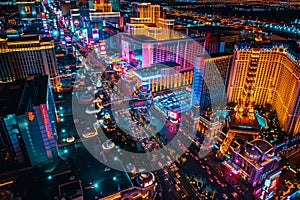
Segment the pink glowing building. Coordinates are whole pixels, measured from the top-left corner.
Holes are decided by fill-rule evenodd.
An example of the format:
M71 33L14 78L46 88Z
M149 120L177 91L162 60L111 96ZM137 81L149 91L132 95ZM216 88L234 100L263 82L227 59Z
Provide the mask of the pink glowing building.
M198 56L203 55L204 49L202 45L204 42L204 38L200 38L194 39L182 37L174 39L160 40L158 41L151 37L144 35L130 35L125 34L121 35L122 53L122 58L130 63L134 66L138 68L143 67L148 67L153 64L169 61L178 63L181 67L180 71L188 71L193 70L194 66L194 59Z

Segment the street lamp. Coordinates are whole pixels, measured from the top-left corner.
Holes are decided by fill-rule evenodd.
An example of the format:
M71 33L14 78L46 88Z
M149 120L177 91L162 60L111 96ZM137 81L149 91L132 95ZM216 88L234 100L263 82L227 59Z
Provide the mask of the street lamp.
M96 182L93 186L95 186L93 187L97 189L99 186L98 182L97 184Z

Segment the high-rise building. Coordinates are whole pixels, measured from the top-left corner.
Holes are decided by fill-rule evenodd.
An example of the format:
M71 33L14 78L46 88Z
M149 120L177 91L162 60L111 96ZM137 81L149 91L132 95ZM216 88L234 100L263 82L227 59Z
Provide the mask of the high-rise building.
M43 76L30 76L25 79L20 80L10 83L0 83L0 94L1 98L0 103L0 157L0 171L4 171L26 166L34 166L41 163L46 163L53 160L57 157L56 134L56 119L54 99L52 94L52 90L49 85L49 78L45 75Z
M161 14L161 9L160 5L153 5L150 3L142 3L132 2L132 16L129 21L130 22L127 27L128 33L132 35L142 34L153 38L159 40L164 40L175 39L180 37L178 33L173 31L175 19L170 19L165 16Z
M192 84L193 76L193 71L185 71L181 73L176 72L176 68L180 68L180 67L177 63L171 62L162 62L164 63L154 64L149 67L137 69L133 71L133 72L137 78L137 87L142 87L151 91L152 93L161 91L166 90L170 90L175 89L179 87L191 85Z
M229 74L232 64L233 56L225 54L216 54L209 57L205 57L203 56L198 58L195 64L194 72L193 89L194 94L193 99L193 104L197 104L203 109L211 108L212 104L215 106L224 104L224 102L227 102L225 98L226 96L226 90L228 82Z
M205 33L205 50L206 50L208 54L213 54L220 53L220 37L218 33L214 33L209 32Z
M39 74L43 75L47 75L50 77L51 85L56 86L60 84L58 76L58 71L56 57L55 59L54 42L49 38L41 38L37 35L31 35L29 36L24 36L17 38L0 39L0 82L10 82L12 81L26 78L26 76L31 75Z
M237 119L247 115L251 121L254 117L253 111L255 105L265 105L270 104L273 109L277 111L277 115L283 130L295 134L299 131L300 115L300 75L299 60L292 55L284 46L269 45L256 48L254 46L243 44L238 44L234 53L234 62L231 70L227 94L228 101L238 103L235 109Z
M132 3L133 17L138 18L150 18L151 22L152 23L156 24L159 22L160 14L160 5L153 5L150 3L140 3L134 2Z
M174 34L172 38L155 39L151 37L144 35L134 35L123 34L121 37L122 57L126 60L130 62L138 67L147 67L152 64L170 61L178 63L180 67L176 70L180 72L183 71L192 71L194 67L194 61L197 56L203 55L204 49L202 45L200 45L204 43L204 38L187 38L183 35L176 35Z
M161 35L163 35L169 38L172 38L173 32L174 34L174 29L175 19L169 19L164 17L159 19L158 25L161 29Z

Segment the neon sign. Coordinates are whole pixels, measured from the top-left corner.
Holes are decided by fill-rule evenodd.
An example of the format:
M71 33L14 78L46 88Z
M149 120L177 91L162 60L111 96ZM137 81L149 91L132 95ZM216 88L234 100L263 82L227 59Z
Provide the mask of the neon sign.
M279 177L275 178L277 179L272 180L271 184L270 185L269 191L273 190L278 184L279 180Z
M169 111L168 114L171 118L176 119L178 119L178 114L175 112Z
M52 137L48 121L49 121L47 113L47 110L46 105L42 104L40 106L41 110L44 123L46 131L47 137L50 138Z
M28 112L26 113L28 116L28 120L33 121L35 117L34 113L32 112Z

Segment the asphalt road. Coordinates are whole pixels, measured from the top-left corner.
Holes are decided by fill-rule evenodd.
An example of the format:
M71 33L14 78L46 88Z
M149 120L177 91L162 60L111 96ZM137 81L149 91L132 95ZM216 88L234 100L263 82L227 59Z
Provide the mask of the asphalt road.
M226 194L228 197L228 199L236 199L232 194L233 192L237 192L227 181L229 177L226 177L226 180L214 171L204 160L200 159L198 161L191 156L189 155L187 159L186 165L180 168L181 172L187 176L192 176L196 177L206 183L208 189L213 190L211 191L216 190L215 199L224 199L223 194ZM227 184L227 186L223 187L216 183L217 180L214 177L215 175L220 182ZM242 200L243 199L245 199L240 195L238 194L237 199ZM207 173L209 168L211 174ZM209 180L211 178L212 182Z

